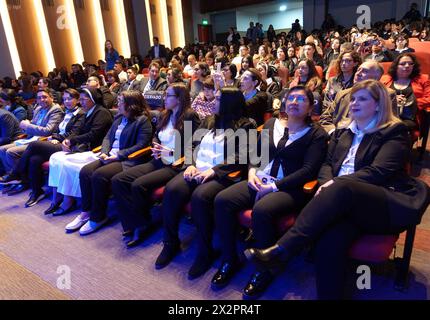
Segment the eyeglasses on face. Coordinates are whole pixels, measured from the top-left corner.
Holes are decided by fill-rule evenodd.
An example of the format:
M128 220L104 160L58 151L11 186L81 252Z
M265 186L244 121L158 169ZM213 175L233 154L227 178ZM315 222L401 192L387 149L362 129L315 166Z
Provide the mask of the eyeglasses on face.
M306 101L306 97L301 95L291 95L289 96L288 96L286 100L289 102L292 102L297 101L299 103L304 103Z
M414 64L411 60L411 62L407 61L408 62L402 62L397 65L404 66L409 65L410 66L414 66Z

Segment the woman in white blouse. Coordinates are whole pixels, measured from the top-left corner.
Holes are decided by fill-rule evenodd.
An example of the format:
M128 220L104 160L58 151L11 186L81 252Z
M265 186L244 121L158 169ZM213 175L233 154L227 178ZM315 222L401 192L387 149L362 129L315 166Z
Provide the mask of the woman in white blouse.
M232 172L245 169L248 152L248 130L255 128L255 124L243 116L246 106L244 98L239 89L232 87L224 87L216 96L217 100L214 111L214 115L207 117L196 134L200 138L194 147L195 158L192 165L188 166L185 171L174 178L167 184L163 200L164 246L155 264L156 268L160 269L168 265L171 261L180 251L180 243L178 231L180 218L187 203L191 200L191 212L193 220L197 228L197 254L188 274L189 279L197 278L206 272L211 266L215 257L212 241L213 227L213 200L218 193L235 182L227 176ZM245 138L238 143L236 135L241 135Z
M362 234L397 234L412 226L418 224L430 200L428 187L424 182L410 177L405 171L406 164L410 157L410 144L407 128L392 112L391 101L386 88L379 81L366 80L353 85L350 104L351 123L344 128L336 130L331 137L326 161L320 170L318 179L320 186L315 196L302 211L295 223L274 246L264 249L248 249L245 253L248 259L253 260L259 268L261 274L252 285L247 287L244 293L246 297L255 298L262 294L279 268L296 255L307 245L313 242L317 243L315 256L318 299L344 299L345 279L347 267L348 252L352 243Z
M135 247L143 241L156 226L150 212L153 203L151 197L153 191L163 186L182 170L176 166L176 162L184 155L183 148L185 136L185 129L189 129L188 134L191 135L200 123L198 116L191 108L191 101L189 92L186 86L180 83L173 83L167 89L165 95L165 109L161 114L157 129L153 139L152 160L144 164L135 166L116 175L112 179L112 190L118 205L118 214L124 230L124 240L128 248Z

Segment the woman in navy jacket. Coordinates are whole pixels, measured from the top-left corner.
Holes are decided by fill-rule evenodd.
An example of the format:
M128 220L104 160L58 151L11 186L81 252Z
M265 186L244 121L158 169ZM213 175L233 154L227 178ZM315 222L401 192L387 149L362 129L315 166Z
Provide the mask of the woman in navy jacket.
M145 100L139 91L124 91L118 98L118 105L120 116L115 119L110 129L104 139L102 145L101 153L99 159L84 166L81 170L79 176L82 198L82 211L80 215L66 227L66 231L74 231L80 228L80 234L85 235L96 231L100 228L108 221L107 212L107 205L110 193L111 178L118 173L140 163L142 160L128 160L128 156L137 151L148 146L152 138L152 131L151 118Z
M245 253L248 258L256 263L260 271L254 282L245 288L244 296L250 298L258 297L267 287L279 267L301 251L308 244L317 241L316 260L318 297L322 299L338 299L343 298L344 281L349 248L354 240L363 233L378 234L395 234L420 223L421 217L430 201L428 186L423 182L408 175L405 171L405 166L410 157L410 145L407 127L397 118L393 116L390 99L387 90L379 81L367 80L354 85L351 92L350 112L352 121L347 127L335 131L331 139L325 164L321 168L318 181L321 186L314 197L302 211L295 223L274 246L264 249L248 249Z

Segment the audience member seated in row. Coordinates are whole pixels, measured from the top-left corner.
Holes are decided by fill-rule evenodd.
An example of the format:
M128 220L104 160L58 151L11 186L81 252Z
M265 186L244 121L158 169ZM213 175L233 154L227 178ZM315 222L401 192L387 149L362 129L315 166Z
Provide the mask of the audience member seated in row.
M15 116L18 121L31 120L32 113L31 110L31 106L29 106L23 101L22 97L18 95L14 89L3 89L0 93L0 107L10 112Z
M199 93L199 95L192 101L191 107L198 115L201 121L207 117L214 114L217 103L215 97L215 93L214 80L209 76L203 83L203 91Z
M400 34L400 35L396 37L395 42L396 48L392 50L393 55L395 58L399 55L403 53L411 52L415 52L415 49L407 47L409 46L409 40L406 34Z
M101 77L96 75L91 75L87 80L85 88L90 88L97 89L101 92L102 96L102 106L103 106L107 109L112 109L114 108L114 104L116 100L112 93L111 93L109 89L102 84Z
M165 91L168 85L166 80L161 77L160 76L160 68L161 68L159 64L155 62L152 62L149 67L149 78L144 78L142 85L143 91L144 94L148 91Z
M49 89L43 89L38 91L37 96L37 105L35 110L33 119L31 121L27 120L22 120L20 123L20 127L27 136L27 139L23 140L19 140L14 143L4 145L0 147L0 172L3 171L3 173L9 174L16 165L27 147L29 142L38 137L48 137L57 129L59 124L62 120L64 114L61 107L54 103L52 93ZM16 185L3 189L3 192L11 193L13 188L15 192L20 192L24 189L22 185ZM4 179L0 179L1 182Z
M262 79L259 72L255 68L250 68L242 75L240 83L240 88L245 98L246 104L245 115L250 118L254 120L258 126L264 124L266 115L271 115L273 110L269 102L267 93L263 91L259 91L257 88L261 85Z
M116 98L120 91L122 86L121 85L117 72L113 70L111 70L107 72L106 76L106 80L109 91L115 96Z
M311 91L314 96L314 100L318 103L314 103L314 114L321 114L321 106L320 106L322 98L322 80L319 76L316 70L315 65L313 61L308 59L300 61L298 65L296 74L295 78L288 83L284 92L280 97L284 96L286 91L294 87L299 85L303 85Z
M209 67L206 63L200 62L195 65L194 72L194 76L196 79L192 81L191 86L190 95L192 100L194 100L203 90L203 83L206 78L210 75L210 71Z
M353 85L354 77L357 70L361 63L361 59L358 53L354 52L345 52L340 54L339 58L335 60L334 71L335 69L336 75L329 78L324 91L323 109L326 109L334 100L338 92L352 87Z
M63 151L54 153L49 160L49 186L53 188L53 198L52 205L59 208L52 214L61 215L73 211L76 203L74 198L81 198L81 191L79 181L79 173L82 167L95 160L98 160L96 156L91 150L101 145L103 140L113 121L111 113L102 105L103 101L102 93L99 89L91 88L84 88L80 94L79 100L82 109L85 113L85 118L83 123L78 132L67 137L62 143ZM61 206L57 205L62 201Z
M4 145L9 144L17 139L22 132L19 126L19 122L14 115L10 112L4 109L0 108L0 146Z
M349 109L351 88L340 91L337 95L332 104L328 104L323 110L319 121L326 131L330 133L336 128L341 127L350 122L350 118ZM371 79L378 80L382 77L384 70L378 62L370 60L362 63L355 74L354 79L354 85L362 81ZM397 116L397 101L395 91L389 89L388 91L392 102L393 114Z
M152 150L153 159L147 163L136 166L116 175L112 179L112 190L118 205L118 213L124 232L127 247L134 247L144 240L155 225L150 213L152 204L151 197L152 192L158 188L163 186L181 171L174 163L184 155L182 144L186 145L184 139L192 139L184 136L185 126L190 129L188 134L193 134L200 124L199 116L189 107L191 102L189 92L184 85L175 83L169 86L166 91L165 109L162 113L157 130L154 137Z
M164 246L155 264L157 269L167 266L180 250L179 229L179 224L183 209L190 200L191 202L191 212L193 220L197 228L197 253L193 263L188 273L189 279L197 278L206 272L211 266L216 256L212 245L213 225L213 200L218 193L234 183L234 179L230 179L228 175L233 172L245 170L245 161L248 157L248 133L250 129L256 129L255 122L251 122L245 115L246 106L244 97L238 88L226 87L218 91L213 114L205 118L200 127L199 134L202 138L194 144L193 152L196 156L188 167L167 183L163 200ZM245 144L240 137L236 139L235 134L241 135L245 140ZM233 153L229 142L235 148Z
M66 89L63 95L63 99L65 111L65 115L63 120L46 141L34 141L29 144L11 173L8 177L4 179L4 183L23 184L26 190L29 184L32 191L28 200L24 206L31 207L35 205L40 201L46 197L45 193L42 188L44 183L44 175L42 165L44 162L48 161L51 155L62 150L62 143L66 138L79 132L84 120L85 114L81 109L79 103L79 92L74 89ZM51 206L46 212L51 213L59 208L55 206Z
M273 118L266 122L258 141L258 154L263 154L262 148L269 148L267 163L251 165L248 174L248 180L240 182L219 193L215 199L215 215L216 227L221 244L222 256L222 264L212 280L212 286L219 289L226 286L240 267L240 259L236 251L236 234L239 229L237 215L241 210L253 208L252 219L252 228L257 248L263 248L273 245L277 239L276 223L279 217L297 212L305 205L306 196L303 192L303 184L316 178L319 169L325 158L328 137L324 130L317 124L312 122L311 117L314 101L312 92L303 86L298 86L291 89L285 97L278 119Z
M237 68L235 64L226 64L222 69L223 82L223 86L239 87L239 83L240 83L239 79L236 79L237 72ZM217 86L216 89L218 89Z
M143 92L142 82L136 79L138 74L138 70L134 67L131 67L127 69L127 74L128 80L122 84L120 91L120 92L129 91L136 91Z
M295 223L274 246L264 249L249 248L245 253L248 259L255 261L258 271L258 275L253 283L249 283L244 292L245 297L254 298L263 293L275 275L285 263L298 253L308 244L316 241L316 276L318 299L344 299L344 289L348 255L348 251L353 241L363 234L395 234L419 223L422 215L430 200L429 188L424 182L410 177L405 171L405 166L410 158L409 136L405 125L393 115L390 98L386 88L379 81L367 80L355 84L351 91L351 120L348 125L335 131L330 142L326 161L320 171L318 180L320 187L315 196L301 212Z
M260 73L261 77L263 81L261 86L260 86L259 90L264 91L269 94L273 97L277 97L280 94L282 87L281 83L277 81L278 80L274 77L277 75L277 71L274 67L269 65L264 62L261 62L257 63L256 68Z
M137 151L149 145L152 138L152 129L150 113L143 97L140 91L123 91L118 98L118 107L119 115L114 121L103 141L99 159L84 166L80 171L79 176L79 180L82 197L82 211L79 216L66 226L66 232L74 231L79 229L80 235L86 235L98 230L108 221L107 210L111 187L111 180L114 175L141 163L144 158L139 158L135 160L128 160L128 156Z
M430 106L430 86L429 75L422 75L420 68L420 64L413 53L402 53L393 62L387 74L382 77L381 82L391 89L395 90L396 94L398 111L398 115L408 127L411 130L417 127L416 117L417 109L424 110Z

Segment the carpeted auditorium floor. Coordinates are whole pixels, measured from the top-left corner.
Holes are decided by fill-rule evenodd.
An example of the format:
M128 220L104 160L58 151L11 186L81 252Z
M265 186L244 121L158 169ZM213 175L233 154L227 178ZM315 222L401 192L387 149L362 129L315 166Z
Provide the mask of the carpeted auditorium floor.
M96 233L82 238L78 233L65 234L64 226L74 218L77 212L60 217L44 216L43 212L49 205L49 199L45 200L35 207L26 210L23 205L29 195L25 193L11 197L0 195L0 299L146 299L169 300L205 299L216 300L228 299L235 300L242 298L241 291L253 269L252 265L246 264L240 273L226 289L214 293L208 285L219 263L219 259L206 275L193 281L187 280L187 272L194 258L193 227L185 222L181 224L181 235L184 240L184 250L169 266L162 270L155 270L154 262L161 249L162 230L155 233L141 246L133 249L126 249L122 241L121 228L117 220ZM352 298L361 300L378 299L429 299L430 292L430 207L417 231L411 265L410 287L406 293L393 290L393 279L392 264L388 263L372 273L372 289L363 291L352 290ZM315 299L316 295L313 263L305 262L304 255L293 260L285 271L270 287L262 299ZM421 165L414 165L413 174L420 177L430 184L430 155L428 151ZM62 283L65 267L70 269L70 289L57 289L57 282ZM355 282L357 275L352 268L350 280L351 288ZM115 208L113 203L109 214L114 216ZM403 252L400 244L397 251Z

